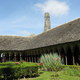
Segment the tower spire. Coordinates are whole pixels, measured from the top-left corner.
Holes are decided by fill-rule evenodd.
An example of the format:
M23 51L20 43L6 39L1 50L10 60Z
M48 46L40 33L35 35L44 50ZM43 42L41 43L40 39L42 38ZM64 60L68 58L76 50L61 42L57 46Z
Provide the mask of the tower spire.
M49 30L50 28L51 30L50 25L50 16L48 12L47 11L44 15L44 20L45 18L44 25L44 32Z

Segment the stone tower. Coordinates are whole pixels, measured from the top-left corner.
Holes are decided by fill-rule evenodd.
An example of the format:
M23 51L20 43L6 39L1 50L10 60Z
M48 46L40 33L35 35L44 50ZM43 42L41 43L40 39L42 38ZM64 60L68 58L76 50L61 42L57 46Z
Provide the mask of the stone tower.
M46 12L44 18L45 19L44 26L44 32L49 30L50 28L51 30L50 25L50 16L48 12Z

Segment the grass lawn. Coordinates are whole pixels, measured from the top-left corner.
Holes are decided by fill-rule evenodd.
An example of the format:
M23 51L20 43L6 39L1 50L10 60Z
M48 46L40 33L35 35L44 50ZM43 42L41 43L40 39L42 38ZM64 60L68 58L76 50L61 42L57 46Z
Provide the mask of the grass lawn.
M68 75L64 74L64 71L54 72L44 71L40 71L40 76L35 78L23 79L20 80L80 80L80 76L76 76Z

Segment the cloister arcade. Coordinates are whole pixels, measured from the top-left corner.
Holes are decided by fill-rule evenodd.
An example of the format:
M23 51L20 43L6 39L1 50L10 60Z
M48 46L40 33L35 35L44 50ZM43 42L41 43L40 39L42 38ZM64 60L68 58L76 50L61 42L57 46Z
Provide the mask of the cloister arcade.
M34 49L22 51L0 51L1 55L3 52L5 54L4 59L4 61L18 61L23 60L29 62L39 62L39 60L41 56L41 55L45 54L49 54L52 53L52 54L56 53L60 56L63 63L67 65L75 65L79 64L80 66L80 45L79 47L80 42L78 40L77 42L63 43L65 44L54 45L45 47Z

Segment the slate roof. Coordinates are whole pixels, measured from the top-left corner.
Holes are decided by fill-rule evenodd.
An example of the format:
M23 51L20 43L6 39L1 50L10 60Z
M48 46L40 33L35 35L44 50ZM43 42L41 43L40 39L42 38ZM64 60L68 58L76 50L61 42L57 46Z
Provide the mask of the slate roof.
M28 37L14 36L0 36L0 50L23 50L27 44L28 43L29 43L32 38Z
M80 18L76 19L67 23L64 24L56 27L48 31L42 33L38 35L31 38L32 37L23 37L9 36L0 36L0 50L25 50L38 48L47 46L60 44L69 42L76 41L80 40Z

